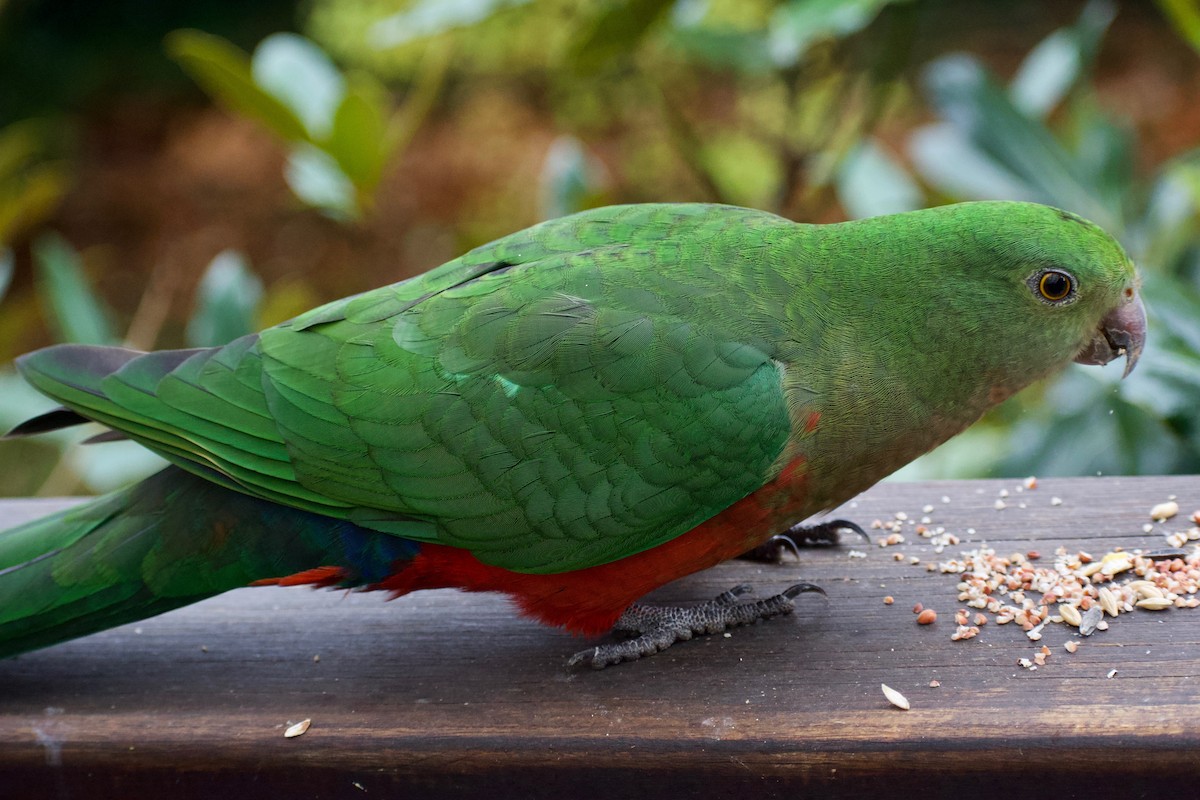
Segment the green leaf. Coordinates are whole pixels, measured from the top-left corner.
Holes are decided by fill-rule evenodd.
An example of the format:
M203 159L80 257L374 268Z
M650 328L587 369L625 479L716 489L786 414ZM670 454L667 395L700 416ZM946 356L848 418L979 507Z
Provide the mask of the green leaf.
M777 151L757 137L746 134L730 132L707 137L698 154L701 163L717 187L724 201L752 207L767 207L778 191L783 179Z
M41 121L28 120L11 124L0 130L0 182L14 178L32 162L36 159L41 150Z
M665 36L668 44L682 53L685 58L719 69L730 69L748 75L761 75L769 73L775 65L770 56L765 34L761 32L720 29L703 26L673 27Z
M1157 4L1181 37L1196 51L1200 53L1200 10L1194 0L1157 0Z
M1101 191L1045 126L1018 111L1005 92L996 85L975 59L964 55L944 57L930 64L925 73L925 86L939 113L961 133L980 153L1020 179L1035 200L1075 211L1110 230L1123 229L1121 209L1105 206Z
M321 48L309 39L292 33L278 33L267 37L257 46L251 62L251 75L256 84L284 104L304 125L313 140L321 140L328 136L334 125L334 115L342 99L345 89L344 81L340 72Z
M813 44L823 40L843 37L857 32L868 26L884 8L898 0L789 0L778 7L771 20L768 33L768 46L770 57L776 66L786 68L797 64Z
M92 290L84 276L81 262L77 253L61 236L52 233L43 235L34 242L33 250L39 292L50 322L61 341L88 344L115 344L118 339L112 321L112 315L103 302Z
M359 75L350 81L335 114L331 133L326 149L336 160L343 173L355 185L361 196L374 189L378 183L390 152L387 146L387 108L384 89L366 75Z
M91 492L98 494L108 493L146 478L167 466L167 461L139 444L131 441L117 441L97 446L78 447L69 451L68 457L71 467Z
M236 251L224 250L211 261L197 288L196 308L187 326L186 335L189 346L202 347L222 345L254 331L255 312L263 294L262 283L249 267L244 257Z
M1148 203L1135 229L1131 247L1143 265L1164 272L1175 272L1184 255L1195 243L1197 230L1200 226L1200 167L1193 152L1185 155L1162 170L1158 179L1150 189Z
M950 123L936 123L916 129L909 141L909 154L915 167L925 181L946 195L957 198L977 199L1034 200L1038 194L1017 176L990 158L973 144L964 131Z
M375 23L369 31L368 40L373 47L380 48L395 47L415 39L439 34L454 29L475 25L503 9L526 4L530 0L415 0L405 10L387 17Z
M601 12L582 27L569 44L566 55L566 62L575 73L587 75L596 73L606 66L620 61L638 47L651 29L670 11L674 4L674 0L611 0Z
M580 141L573 136L560 136L552 144L547 153L540 176L540 206L542 220L560 217L589 208L589 199L598 195L600 166L595 159L591 158Z
M6 247L0 246L0 301L1 303L11 283L14 271L14 256L12 250Z
M4 401L0 406L0 430L7 431L15 427L22 422L52 409L58 404L34 389L10 365L0 368L0 395ZM78 438L68 429L60 429L42 434L37 438L53 441L61 447Z
M165 41L168 54L212 97L232 112L257 121L283 140L290 142L307 141L309 136L306 126L287 105L257 84L252 76L250 61L246 54L223 38L192 30L183 29L168 34Z
M1095 57L1101 42L1116 13L1115 5L1107 0L1092 0L1085 7L1075 25L1055 31L1035 47L1025 58L1009 86L1009 94L1015 106L1022 112L1033 117L1044 118L1078 82Z
M0 243L12 241L20 231L31 228L51 215L69 188L71 173L67 165L57 162L48 162L27 168L22 174L0 182Z
M919 209L925 206L923 194L908 173L877 139L872 137L864 140L842 161L837 176L838 197L850 217L858 219Z
M321 210L334 219L343 220L358 218L359 212L354 185L341 169L335 159L327 153L309 145L300 145L290 155L285 171L285 178L295 194L304 202Z
M1044 407L1025 414L1011 432L1012 451L999 465L1000 474L1076 475L1091 474L1162 474L1175 471L1190 459L1188 449L1166 424L1150 412L1125 400L1116 388L1116 376L1109 378L1093 368L1072 367L1047 391Z

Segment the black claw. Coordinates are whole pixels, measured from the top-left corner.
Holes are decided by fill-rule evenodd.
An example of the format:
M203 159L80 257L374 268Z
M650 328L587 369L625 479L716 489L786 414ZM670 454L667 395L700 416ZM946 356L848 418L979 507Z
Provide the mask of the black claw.
M812 592L820 593L823 596L827 596L825 591L821 587L811 583L803 582L792 586L784 590L781 594L789 599L793 599L803 593Z
M763 544L742 554L739 558L755 561L773 563L781 563L785 552L790 551L799 561L800 557L799 546L834 546L839 544L839 532L848 531L862 537L867 543L871 542L870 536L857 524L847 520L837 519L811 525L797 524L784 533L773 536Z
M861 537L865 542L870 543L871 539L864 529L852 521L841 519L834 519L811 525L802 524L794 526L787 531L787 535L794 537L799 543L811 545L838 545L840 531L849 531Z

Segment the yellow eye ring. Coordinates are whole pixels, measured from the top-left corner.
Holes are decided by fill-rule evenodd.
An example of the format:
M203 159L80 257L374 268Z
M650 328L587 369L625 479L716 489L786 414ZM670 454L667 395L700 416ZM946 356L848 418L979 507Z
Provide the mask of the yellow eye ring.
M1072 277L1067 273L1057 270L1047 270L1040 277L1037 283L1038 291L1042 298L1050 302L1060 302L1069 297L1074 289L1074 282Z

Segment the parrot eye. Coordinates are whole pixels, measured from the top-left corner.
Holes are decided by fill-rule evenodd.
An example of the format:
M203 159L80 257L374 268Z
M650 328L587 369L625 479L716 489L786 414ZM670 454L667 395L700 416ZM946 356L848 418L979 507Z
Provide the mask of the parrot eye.
M1074 295L1075 283L1073 278L1070 274L1060 270L1049 269L1034 275L1032 281L1040 298L1051 303L1061 303Z

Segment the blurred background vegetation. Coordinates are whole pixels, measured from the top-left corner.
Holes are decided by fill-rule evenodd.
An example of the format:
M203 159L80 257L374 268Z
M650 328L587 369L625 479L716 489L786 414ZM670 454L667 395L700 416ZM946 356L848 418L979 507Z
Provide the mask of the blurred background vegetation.
M1025 391L963 436L904 470L903 477L1200 472L1200 55L1200 12L1192 0L1066 2L959 0L274 0L252 4L118 0L0 0L0 426L10 426L48 405L17 380L10 361L24 351L56 341L120 343L143 349L217 344L325 301L420 273L478 244L549 217L617 201L719 201L761 207L801 221L828 222L971 199L1010 198L1048 202L1092 218L1120 237L1144 271L1152 340L1137 373L1119 383L1120 367L1069 370L1060 380ZM66 434L0 443L0 496L105 491L157 468L157 461L129 442L87 447Z

